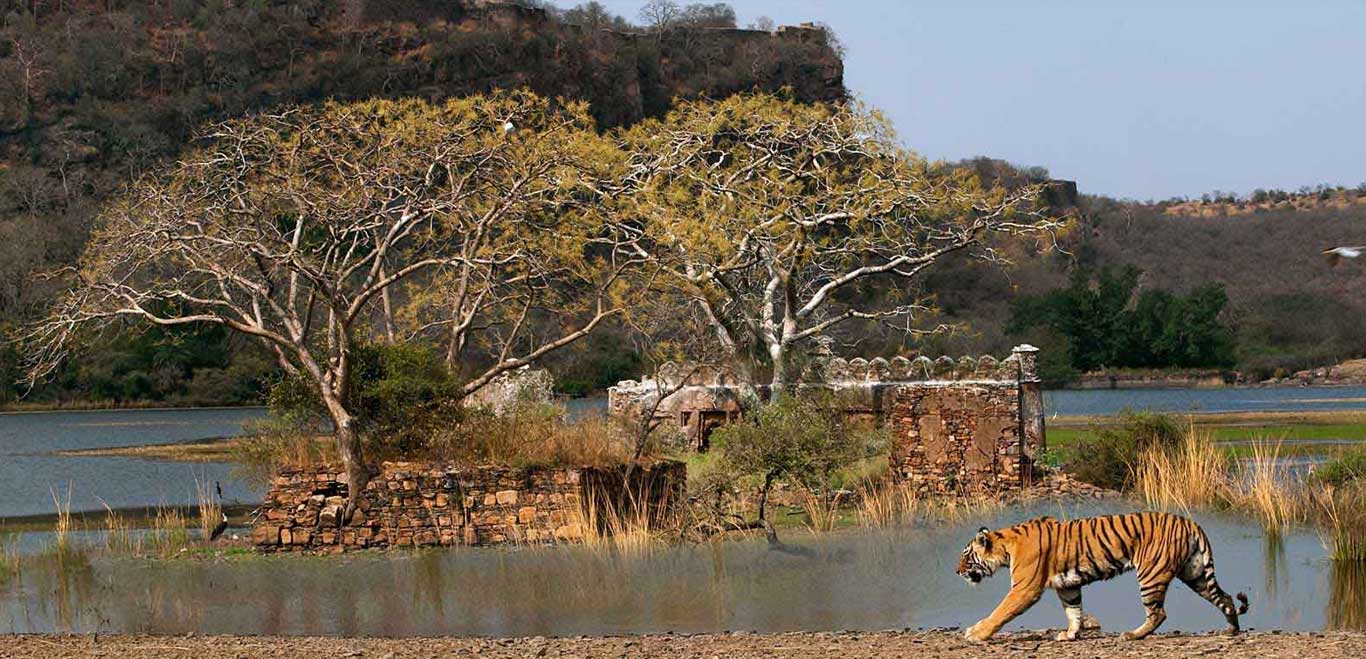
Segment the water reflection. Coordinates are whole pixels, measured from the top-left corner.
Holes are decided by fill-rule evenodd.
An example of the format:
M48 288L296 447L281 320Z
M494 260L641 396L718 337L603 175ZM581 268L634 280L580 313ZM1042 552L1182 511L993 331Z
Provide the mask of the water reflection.
M1267 530L1263 538L1263 569L1265 577L1264 586L1267 598L1271 601L1276 601L1280 592L1287 586L1290 574L1286 561L1286 553L1284 535L1280 532Z
M952 572L956 555L978 525L1002 526L1044 513L1080 516L1102 511L1049 505L1030 510L1008 509L992 519L967 520L951 527L852 532L817 538L794 532L785 541L812 549L812 557L771 552L762 540L673 547L642 555L621 555L576 548L448 551L318 558L291 556L231 560L167 561L105 559L61 569L33 563L20 580L0 585L0 633L32 631L364 635L560 635L741 630L771 631L926 627L970 624L991 609L1009 588L1008 578L992 579L973 590ZM1247 627L1301 629L1362 628L1366 580L1361 571L1330 565L1316 535L1304 531L1268 539L1255 524L1227 516L1197 516L1215 544L1220 582L1230 591L1247 591L1254 601ZM1132 628L1144 615L1132 575L1087 587L1086 606L1109 630ZM1176 587L1168 600L1169 630L1204 631L1221 628L1222 617L1194 593ZM1047 599L1020 618L1013 628L1057 628L1064 620L1054 600Z
M1366 630L1366 562L1358 561L1332 561L1329 571L1330 591L1326 616L1325 628L1337 630Z

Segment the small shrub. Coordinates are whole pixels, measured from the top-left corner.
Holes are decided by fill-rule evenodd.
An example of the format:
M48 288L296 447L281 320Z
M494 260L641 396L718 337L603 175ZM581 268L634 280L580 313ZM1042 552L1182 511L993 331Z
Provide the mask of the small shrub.
M434 460L464 464L498 464L524 467L555 465L597 466L626 464L632 457L629 440L616 421L595 415L574 421L566 421L562 407L547 403L521 402L499 414L480 409L468 411L460 423L434 433L427 445L415 453Z
M1127 411L1121 412L1119 425L1112 427L1093 427L1090 435L1079 439L1074 445L1061 449L1057 454L1065 470L1081 480L1099 486L1117 490L1131 489L1134 484L1133 475L1141 455L1150 449L1169 450L1180 445L1186 434L1176 419L1166 414Z
M1340 486L1359 481L1366 481L1366 447L1355 447L1332 460L1316 467L1312 475L1313 482L1319 485Z
M458 422L463 417L464 409L460 404L459 383L438 354L429 348L408 344L363 344L353 349L352 387L345 403L356 419L357 428L366 444L368 455L376 459L408 456L422 449L433 434ZM269 391L268 402L272 415L281 423L295 428L302 433L315 433L327 427L325 407L312 385L300 376L282 378Z
M774 484L782 480L825 498L827 506L837 495L841 476L858 463L879 454L887 443L887 431L862 425L849 417L831 394L823 392L782 396L754 412L749 421L727 425L716 430L711 442L736 472L759 482L759 519L765 519L767 498Z
M271 416L245 425L246 436L240 438L232 451L235 466L234 473L252 482L263 485L268 483L271 476L280 468L303 469L319 464L335 462L335 444L325 438L309 432L290 421Z

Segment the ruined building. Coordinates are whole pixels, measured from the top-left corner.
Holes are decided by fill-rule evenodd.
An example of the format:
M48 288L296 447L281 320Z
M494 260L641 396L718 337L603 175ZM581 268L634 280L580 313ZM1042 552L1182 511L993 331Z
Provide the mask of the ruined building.
M1041 383L1037 373L1037 348L1021 344L1006 358L982 357L851 360L836 358L815 361L796 387L817 387L836 390L848 413L891 426L895 438L890 457L893 477L912 483L925 494L961 494L996 493L1018 489L1033 482L1035 460L1046 446ZM768 399L767 386L746 386L724 371L665 364L655 377L641 381L623 381L609 391L609 411L615 416L652 416L655 423L675 425L698 450L706 450L710 431L743 415L746 400Z

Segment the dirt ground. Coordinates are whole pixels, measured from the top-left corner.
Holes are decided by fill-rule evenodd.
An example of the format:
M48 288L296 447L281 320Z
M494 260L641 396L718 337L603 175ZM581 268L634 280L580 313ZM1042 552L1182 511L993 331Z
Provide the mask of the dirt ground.
M1088 658L1123 659L1212 656L1234 658L1258 657L1308 659L1335 657L1366 657L1366 632L1296 633L1259 632L1233 637L1218 635L1157 635L1142 641L1123 641L1113 634L1067 643L1050 640L1053 632L1004 634L984 646L967 642L955 631L920 632L669 635L626 637L495 639L461 638L409 639L278 638L274 637L211 636L166 637L126 635L112 636L0 636L0 658L41 659L102 657L138 659L168 657L191 659L233 659L288 657L307 659L391 659L445 657L477 657L484 658L540 657L633 659L747 659L763 657L890 658Z

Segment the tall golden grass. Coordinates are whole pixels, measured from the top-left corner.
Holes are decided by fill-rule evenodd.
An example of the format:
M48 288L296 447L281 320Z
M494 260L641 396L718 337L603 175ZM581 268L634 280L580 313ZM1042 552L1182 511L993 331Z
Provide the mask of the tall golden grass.
M21 560L17 545L17 535L0 528L0 583L19 576L21 569Z
M579 508L576 523L580 531L583 545L594 550L629 556L639 556L648 554L660 546L661 542L656 536L657 530L646 505L611 506L603 504L602 498L594 492L589 492Z
M1195 509L1214 506L1224 501L1222 496L1228 474L1229 461L1226 455L1216 446L1208 433L1191 426L1177 445L1171 448L1153 446L1143 451L1132 469L1135 489L1148 505L1157 508L1189 512Z
M1366 486L1354 483L1341 486L1327 486L1311 495L1315 515L1321 537L1331 559L1338 561L1366 561Z
M841 518L841 501L845 498L845 493L842 489L831 493L814 492L807 489L802 489L799 494L801 507L807 517L806 526L813 533L830 532Z
M178 508L166 506L158 506L151 520L151 527L147 536L147 540L150 550L164 557L172 555L189 544L188 522Z
M501 416L475 410L458 425L434 437L423 451L428 458L467 464L505 464L521 466L550 465L598 466L624 464L633 458L631 443L624 428L616 421L597 414L572 421L565 419L562 408L547 404L518 405Z
M73 519L71 515L72 489L72 482L68 481L65 499L63 499L56 487L50 487L50 493L56 509L56 518L53 530L54 547L59 555L65 555L71 547L69 535L73 528Z
M882 481L865 483L858 502L857 513L860 524L866 528L905 526L920 522L949 523L961 522L970 519L993 516L1005 508L1007 502L1001 498L982 494L966 496L921 496L912 484L888 479Z
M1304 521L1307 511L1305 492L1302 481L1289 475L1281 453L1282 443L1256 442L1252 444L1252 455L1245 461L1240 473L1233 475L1228 486L1227 497L1231 506L1249 513L1271 534L1279 534Z
M883 479L865 482L860 492L856 511L861 525L866 528L877 528L910 525L923 513L925 503L914 488L908 483Z
M106 510L105 525L105 550L114 553L134 554L142 552L142 545L140 538L134 535L129 521L109 506L103 499L99 500Z
M197 520L201 539L207 541L212 531L217 525L221 519L222 511L221 502L217 501L215 487L205 474L203 478L197 473L194 477L197 510L198 514Z

